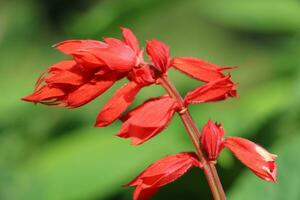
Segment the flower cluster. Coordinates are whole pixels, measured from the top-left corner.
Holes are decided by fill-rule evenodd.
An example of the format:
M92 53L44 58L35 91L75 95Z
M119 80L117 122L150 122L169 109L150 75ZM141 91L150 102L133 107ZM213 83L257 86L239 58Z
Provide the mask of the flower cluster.
M168 46L162 42L154 39L146 42L146 52L150 62L144 60L144 50L140 47L137 39L129 28L121 28L123 39L105 38L101 41L91 40L69 40L58 43L54 47L66 55L71 56L71 60L63 60L47 68L36 82L35 91L22 99L26 101L61 107L75 108L86 104L105 92L116 82L124 78L129 81L116 91L98 114L95 125L97 127L105 127L119 119L123 122L121 129L116 135L122 138L130 138L133 145L140 145L156 135L166 128L172 117L176 112L183 113L190 104L218 101L237 96L236 85L231 79L230 75L223 72L235 67L221 67L193 57L179 57L171 58ZM215 125L210 122L204 128L200 140L208 160L214 161L223 147L227 147L247 166L259 176L269 181L275 181L276 167L274 163L274 156L268 153L264 149L245 139L233 138L223 139L223 130L220 125ZM192 166L202 168L203 164L195 154L186 152L165 157L150 166L136 178L127 185L136 187L134 194L134 200L147 200L162 186L180 177ZM140 90L144 87L155 84L161 84L166 79L169 68L174 68L204 83L187 94L184 99L180 101L169 94L147 100L139 106L123 114L131 104Z

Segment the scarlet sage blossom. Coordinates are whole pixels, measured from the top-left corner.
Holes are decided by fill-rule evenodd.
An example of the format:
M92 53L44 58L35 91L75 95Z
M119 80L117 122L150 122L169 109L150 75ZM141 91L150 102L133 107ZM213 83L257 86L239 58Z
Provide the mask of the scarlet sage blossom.
M186 104L193 103L199 103L224 100L229 97L235 97L237 96L236 87L235 83L231 81L230 76L228 75L224 77L210 82L203 85L195 89L187 94L184 100Z
M184 174L192 167L202 167L202 164L198 160L195 154L188 152L183 152L185 153L180 153L173 155L168 156L157 161L151 165L133 180L126 186L132 186L136 187L133 196L133 200L148 200L158 191L160 187L172 182L179 178Z
M30 95L23 98L23 100L32 102L36 103L40 103L48 105L63 106L73 108L81 106L87 103L95 98L104 92L109 88L120 78L121 74L115 73L107 73L104 75L94 75L94 73L86 69L81 65L72 60L67 61L62 61L53 65L46 70L47 75L40 78L37 82L35 91Z
M221 71L226 70L234 68L235 67L221 67L203 60L197 59L199 58L189 57L175 57L172 61L172 66L177 69L194 78L204 82L208 82L216 80L224 77L225 75Z
M123 138L130 138L133 145L138 145L143 143L156 135L164 129L168 124L178 107L177 102L172 98L168 96L162 96L162 97L151 99L143 103L143 104L132 110L123 117L123 124L120 131L116 135Z
M203 149L206 153L208 158L212 161L216 160L221 150L225 147L229 149L235 156L255 174L259 177L267 181L272 182L276 181L277 172L277 168L275 163L276 155L270 153L266 150L260 146L246 139L237 137L233 137L223 138L224 131L221 125L212 123L210 119L203 128L200 141Z
M267 181L272 182L276 182L277 170L276 164L275 163L276 155L270 153L266 150L260 146L246 139L237 137L228 137L224 142L225 147L226 147L245 165L255 174L259 177Z

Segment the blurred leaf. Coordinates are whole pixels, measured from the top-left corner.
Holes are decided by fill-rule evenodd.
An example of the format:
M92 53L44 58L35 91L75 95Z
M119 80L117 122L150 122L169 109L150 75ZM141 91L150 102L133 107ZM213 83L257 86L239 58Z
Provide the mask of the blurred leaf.
M11 183L6 185L3 199L10 200L47 200L60 199L64 200L73 199L91 199L96 196L100 199L121 189L121 185L124 184L138 174L141 170L152 162L161 157L182 150L186 150L186 145L171 132L179 129L171 126L171 130L166 133L158 140L151 141L140 147L129 146L127 141L111 136L117 130L113 128L98 129L94 128L77 131L68 136L49 144L37 152L35 156L26 164L20 167Z
M251 31L266 32L274 33L279 32L292 32L299 31L300 25L300 2L296 1L266 0L265 1L259 0L254 0L250 1L242 0L225 0L221 1L204 1L204 3L200 3L201 12L205 14L205 16L221 25L241 30Z
M300 163L299 154L299 148L300 138L298 134L296 137L293 137L281 142L271 151L279 155L277 161L278 167L278 182L274 184L262 181L255 176L249 171L245 172L241 176L236 182L232 190L229 194L229 199L258 200L280 200L284 199L293 200L300 200L300 192L299 187L300 183L299 174Z

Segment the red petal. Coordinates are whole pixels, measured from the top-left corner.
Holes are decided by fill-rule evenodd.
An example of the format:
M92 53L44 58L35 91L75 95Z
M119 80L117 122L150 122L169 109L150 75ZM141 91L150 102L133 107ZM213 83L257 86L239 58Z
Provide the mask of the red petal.
M147 41L147 45L146 49L147 53L149 56L151 61L155 68L161 72L166 72L166 71L170 65L170 54L168 46L162 42L161 42L157 40L150 40L152 41Z
M79 107L91 101L103 93L112 86L117 79L116 75L110 74L112 75L107 75L104 77L97 78L81 86L77 89L69 94L65 101L66 102L66 106L72 108Z
M136 58L137 58L135 53L128 45L122 44L117 45L117 42L114 42L114 43L110 41L110 45L106 48L98 48L88 49L87 51L94 55L96 57L104 62L110 69L119 71L124 72L122 71L127 71L131 69L135 66L136 62Z
M138 52L140 51L138 41L135 35L134 34L131 30L127 28L121 27L122 35L123 33L123 38L126 44L130 46L136 53L140 53Z
M52 70L44 79L44 80L46 83L51 85L56 84L67 84L77 86L75 85L80 85L84 83L84 77L80 75L69 71L61 70Z
M214 161L216 160L219 154L223 147L223 141L224 131L223 127L219 124L214 124L210 119L205 125L202 130L201 134L200 139L202 145L202 149L205 151L207 156L209 160Z
M42 86L42 87L32 93L32 94L22 98L22 100L36 103L50 104L49 105L53 104L57 104L59 103L55 103L59 100L59 98L64 96L65 94L61 89L52 87L44 86Z
M134 193L134 199L140 199L142 200L147 199L153 195L159 188L165 185L174 181L179 178L184 174L193 166L198 167L202 167L201 163L197 159L195 153L185 152L165 157L157 161L151 165L127 185L128 186L137 186Z
M275 162L276 155L270 153L266 150L260 146L246 139L241 138L237 137L231 137L226 139L224 143L225 147L229 148L238 159L259 177L267 181L272 182L276 182L277 170L277 168Z
M147 188L143 187L143 185L139 186L137 186L134 192L133 196L133 200L150 200L153 196L159 189L160 188Z
M198 58L188 57L177 57L179 58L174 58L172 61L172 65L177 69L181 71L194 78L204 82L209 82L224 77L224 76L221 72L222 70L226 70L231 69L231 67L227 67L223 68L218 66L199 59Z
M139 90L140 90L140 86L138 85L134 82L129 82L117 91L100 112L97 117L96 123L95 126L100 127L106 126L110 124L118 118L128 107L131 104Z
M57 49L63 53L67 55L71 55L79 50L93 48L102 48L107 46L106 44L100 41L94 40L65 40L53 46Z
M125 121L120 130L116 135L123 138L132 138L132 144L136 145L141 144L154 136L163 130L167 126L175 111L177 107L177 102L173 99L167 96L157 98L148 100L138 107L129 112L123 119Z
M218 101L223 100L229 97L235 97L236 95L236 88L235 90L236 85L230 80L230 76L226 76L226 77L210 82L195 89L187 94L185 98L185 102L186 104L193 103L200 103L214 101Z
M67 40L54 45L55 48L59 50L65 54L72 56L74 56L75 60L79 63L86 67L90 67L93 68L98 67L103 65L105 63L101 60L100 60L94 55L87 51L87 49L96 48L106 48L107 46L108 45L100 41L92 40Z

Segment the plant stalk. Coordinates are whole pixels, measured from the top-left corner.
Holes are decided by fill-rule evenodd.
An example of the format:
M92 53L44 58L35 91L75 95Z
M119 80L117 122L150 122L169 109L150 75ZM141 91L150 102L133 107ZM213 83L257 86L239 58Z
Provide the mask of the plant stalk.
M185 107L183 99L175 87L170 81L167 77L167 75L163 75L159 78L159 82L165 89L170 96L178 101L179 105L179 109L180 108L178 112L180 117L189 136L195 148L200 161L202 163L204 172L205 175L212 193L214 200L226 200L226 196L225 194L221 183L214 163L208 161L204 152L202 151L201 146L199 139L200 133L198 128L192 118L187 108Z

